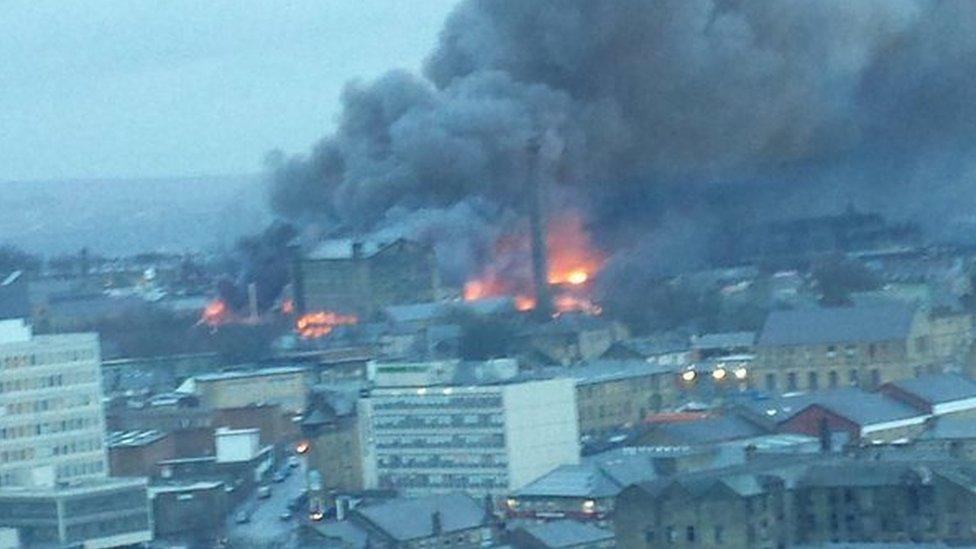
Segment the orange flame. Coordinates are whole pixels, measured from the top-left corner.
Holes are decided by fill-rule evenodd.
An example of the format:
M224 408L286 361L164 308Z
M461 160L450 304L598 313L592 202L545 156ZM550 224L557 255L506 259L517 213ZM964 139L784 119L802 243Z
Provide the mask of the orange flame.
M218 326L226 322L229 318L230 313L225 302L219 299L215 299L206 305L201 314L198 324L206 324L212 327Z
M591 314L600 314L600 308L587 297L592 279L602 268L606 260L605 255L593 245L585 229L583 218L579 213L571 210L562 212L549 221L547 233L547 243L549 264L548 275L549 284L556 287L554 305L557 313L579 311ZM467 282L463 289L464 300L475 300L494 296L509 295L514 296L517 311L528 311L536 306L527 269L505 269L513 263L512 256L521 256L524 264L529 254L529 240L525 232L504 235L496 244L494 259L480 276Z
M354 324L358 322L358 318L354 315L346 315L328 311L317 311L300 316L296 322L296 331L304 338L319 338L328 335L336 326Z

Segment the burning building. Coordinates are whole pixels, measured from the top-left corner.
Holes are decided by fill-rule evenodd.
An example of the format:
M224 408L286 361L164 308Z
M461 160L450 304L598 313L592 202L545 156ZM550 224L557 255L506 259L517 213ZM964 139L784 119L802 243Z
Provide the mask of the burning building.
M369 318L386 306L435 300L439 285L435 255L433 248L415 241L400 238L389 242L374 240L333 239L322 241L309 252L298 256L294 270L295 304L300 314L322 311L328 311L343 315L354 315L359 318Z

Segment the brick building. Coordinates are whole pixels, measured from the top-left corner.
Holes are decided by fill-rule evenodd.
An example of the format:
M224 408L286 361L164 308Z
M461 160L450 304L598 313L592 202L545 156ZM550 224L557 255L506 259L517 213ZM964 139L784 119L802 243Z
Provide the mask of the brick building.
M401 238L386 242L376 238L359 241L344 239L325 240L298 261L294 270L295 277L296 301L299 311L306 312L324 310L356 315L365 319L389 305L434 301L439 287L435 255L432 247Z
M751 379L753 387L774 393L802 391L847 386L874 388L891 381L913 377L929 369L933 361L932 346L928 316L924 311L904 304L887 303L849 307L797 309L770 313L759 336Z
M648 414L670 409L676 405L678 393L675 383L676 373L672 367L655 366L640 360L598 360L567 370L565 374L575 378L579 428L579 432L584 435L593 434L631 427L640 424Z

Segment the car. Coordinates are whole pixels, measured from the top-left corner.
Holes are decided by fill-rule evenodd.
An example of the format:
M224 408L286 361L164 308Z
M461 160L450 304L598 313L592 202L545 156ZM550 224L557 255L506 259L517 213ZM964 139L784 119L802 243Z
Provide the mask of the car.
M293 455L288 457L288 466L291 468L295 468L299 467L300 463L300 461L298 457Z
M274 473L273 480L275 483L279 483L283 482L286 478L285 474L281 472Z
M236 514L234 519L236 524L244 524L250 522L250 514L246 511L241 511Z
M282 521L290 521L293 515L291 511L284 511L279 515L279 519Z
M267 485L263 485L258 488L257 494L258 498L266 499L271 497L271 487Z

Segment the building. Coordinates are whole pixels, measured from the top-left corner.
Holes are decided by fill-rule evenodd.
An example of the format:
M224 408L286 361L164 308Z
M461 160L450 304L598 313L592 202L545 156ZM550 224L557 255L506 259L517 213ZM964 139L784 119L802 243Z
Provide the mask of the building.
M518 345L523 353L537 355L549 364L568 365L599 358L610 349L614 343L627 337L626 328L616 322L597 317L576 313L563 315L544 323L527 325L518 335Z
M672 408L677 405L678 393L675 383L677 372L671 367L655 366L641 360L599 360L585 363L564 372L575 379L579 429L581 435L590 435L639 425L649 413L656 413Z
M881 386L881 392L892 398L905 403L927 414L938 416L953 414L965 414L972 416L976 411L976 380L957 374L926 374L916 378L894 381Z
M873 393L850 387L776 397L755 401L743 401L736 409L742 417L779 433L796 433L819 437L825 435L825 431L835 433L845 433L849 442L872 441L892 441L916 437L925 429L930 415L882 393Z
M452 547L476 549L491 546L494 535L491 526L491 517L485 505L467 495L460 493L448 493L415 498L398 498L372 505L361 505L350 512L349 520L365 531L369 539L378 546L410 549L426 547Z
M558 520L550 522L534 524L526 524L518 527L510 534L509 538L515 547L530 549L603 549L616 547L615 537L613 532L588 523L584 523L571 520Z
M356 402L359 392L320 390L312 393L310 408L304 415L301 427L304 440L308 442L307 465L309 471L316 471L321 481L320 493L309 495L313 498L319 498L323 503L335 493L359 492L365 488L363 475L362 448Z
M149 477L155 472L156 464L161 461L177 457L173 438L162 432L151 430L141 430L139 431L116 431L109 433L106 441L109 457L109 473L115 477Z
M928 316L923 311L904 304L887 303L833 308L812 308L771 312L768 316L757 343L752 379L753 387L771 392L790 392L849 386L874 388L891 381L913 377L927 370L932 361Z
M0 491L0 527L17 528L23 546L37 549L69 547L103 548L142 544L152 540L152 517L145 479L102 479L81 480L72 485L47 488L7 488Z
M242 408L257 405L279 405L283 414L298 414L307 407L308 379L307 369L301 367L285 367L242 370L198 375L187 380L177 391L195 395L202 406L213 409Z
M391 305L434 301L437 297L439 282L433 247L402 238L386 241L374 238L360 241L348 239L334 239L324 241L298 261L294 269L296 301L299 312L332 311L365 318Z
M211 538L222 529L227 518L230 501L225 483L220 481L198 481L156 484L148 488L153 511L154 529L156 537L185 539L187 540Z
M52 486L56 483L104 477L107 471L107 456L103 441L105 423L102 409L99 367L100 355L97 334L34 335L31 329L22 319L0 320L0 489L11 486Z
M439 362L425 364L397 363L376 365L375 384L367 398L360 399L358 412L363 430L364 477L367 488L396 488L409 496L462 490L480 497L486 494L501 495L517 489L558 465L578 462L580 451L575 398L575 382L570 379L536 379L519 377L514 361L490 361L482 364ZM398 386L386 386L394 379Z
M731 355L750 355L754 353L756 334L752 332L741 332L709 333L691 337L691 344L696 361L715 358L720 358Z

